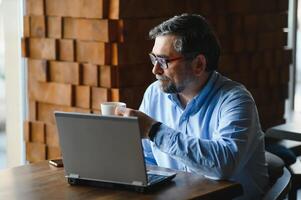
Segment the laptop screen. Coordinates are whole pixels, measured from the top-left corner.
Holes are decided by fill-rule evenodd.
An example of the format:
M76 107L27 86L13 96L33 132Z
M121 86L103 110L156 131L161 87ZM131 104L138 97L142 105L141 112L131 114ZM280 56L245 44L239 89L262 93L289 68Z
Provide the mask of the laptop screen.
M139 129L138 119L134 117L104 116L89 114L59 112L55 112L55 116L57 125L66 175L76 176L82 179L93 180L116 183L146 185L147 183L146 171Z

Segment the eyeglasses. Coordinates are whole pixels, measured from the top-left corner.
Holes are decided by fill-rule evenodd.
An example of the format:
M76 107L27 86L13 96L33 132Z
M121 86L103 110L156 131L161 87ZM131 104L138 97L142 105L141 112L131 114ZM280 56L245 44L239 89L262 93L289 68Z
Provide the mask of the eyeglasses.
M149 53L150 59L153 65L156 65L158 63L162 69L167 69L168 67L168 63L172 62L173 61L179 60L184 58L183 56L172 58L165 58L157 56L152 53Z

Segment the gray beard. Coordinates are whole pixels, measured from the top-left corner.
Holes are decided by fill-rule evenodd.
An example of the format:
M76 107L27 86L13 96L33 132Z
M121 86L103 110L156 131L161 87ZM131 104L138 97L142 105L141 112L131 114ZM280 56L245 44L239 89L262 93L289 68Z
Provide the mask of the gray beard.
M159 80L160 84L160 88L163 92L172 94L176 94L182 92L184 90L185 86L184 85L186 84L183 84L179 86L178 86L169 79L168 77L160 76L157 75L156 78Z

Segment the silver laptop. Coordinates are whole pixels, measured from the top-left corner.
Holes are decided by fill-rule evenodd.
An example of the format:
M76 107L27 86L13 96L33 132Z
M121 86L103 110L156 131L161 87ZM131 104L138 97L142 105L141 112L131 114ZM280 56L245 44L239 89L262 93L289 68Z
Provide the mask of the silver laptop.
M99 115L77 113L55 112L55 116L56 120L66 176L70 184L84 184L106 186L116 186L130 188L140 191L144 191L148 190L155 185L171 180L177 174L163 171L151 171L146 169L143 152L138 121L136 117L103 116Z

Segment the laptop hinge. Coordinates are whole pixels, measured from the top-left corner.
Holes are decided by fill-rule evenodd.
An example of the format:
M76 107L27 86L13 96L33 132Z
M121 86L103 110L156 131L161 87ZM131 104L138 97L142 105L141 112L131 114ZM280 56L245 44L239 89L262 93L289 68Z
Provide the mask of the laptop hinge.
M79 177L79 175L78 174L74 174L70 173L68 176L68 178L74 178L78 179Z
M139 181L133 181L132 183L133 185L142 186L143 184L143 182Z

